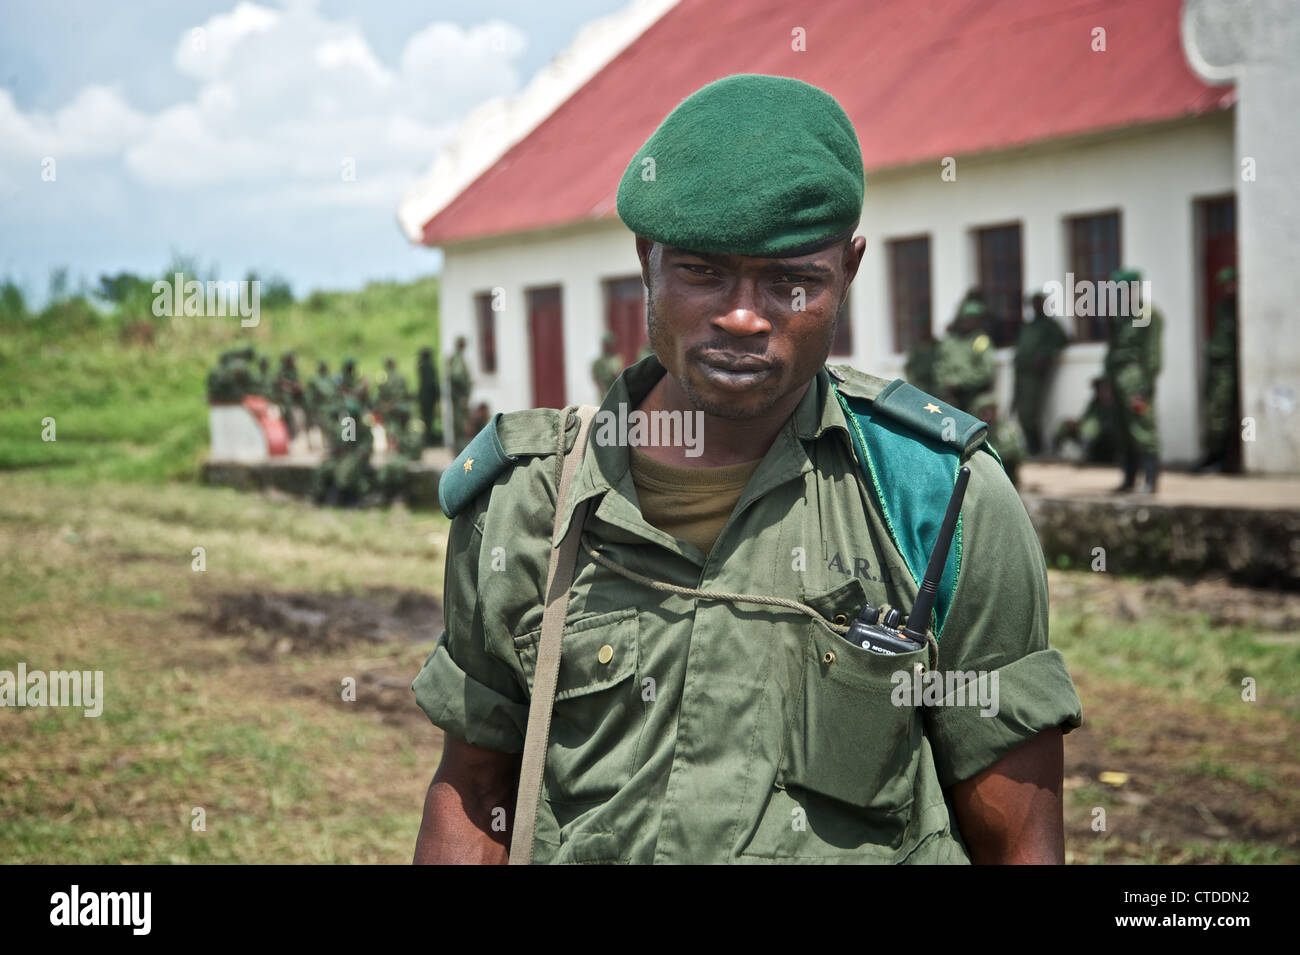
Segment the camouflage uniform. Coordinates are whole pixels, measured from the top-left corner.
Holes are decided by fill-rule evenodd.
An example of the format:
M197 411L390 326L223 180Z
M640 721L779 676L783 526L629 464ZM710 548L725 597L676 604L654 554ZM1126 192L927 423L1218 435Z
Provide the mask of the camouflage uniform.
M624 366L620 355L613 350L614 340L611 335L606 335L603 341L604 352L594 360L591 367L591 374L597 388L599 398L603 398L623 370Z
M377 397L377 409L388 430L404 431L411 417L412 409L410 392L405 378L397 371L393 359L386 361L386 373L378 388Z
M1041 427L1044 405L1057 357L1067 343L1067 337L1057 322L1041 311L1040 298L1035 295L1035 318L1021 327L1014 355L1014 378L1012 406L1023 432L1029 453L1038 454L1042 449Z
M470 418L469 401L472 384L467 364L463 354L463 348L459 348L450 358L448 376L451 394L453 421L453 439L455 451L459 453L470 440Z
M1133 490L1139 465L1144 473L1146 491L1154 491L1158 474L1159 439L1155 407L1156 395L1156 380L1161 368L1163 318L1159 310L1143 302L1149 309L1149 316L1113 315L1108 317L1108 346L1104 366L1113 399L1116 432L1124 470L1124 481L1117 491ZM1121 271L1112 276L1112 281L1138 282L1137 272Z
M1058 429L1054 439L1053 448L1056 452L1065 441L1075 441L1080 445L1085 461L1097 463L1110 463L1114 461L1116 453L1114 425L1115 416L1106 379L1097 377L1093 382L1094 394L1080 419L1064 421Z
M440 414L440 383L437 369L434 364L431 349L423 348L419 354L417 367L420 416L424 425L424 438L427 444L437 445L442 443L442 424Z
M335 404L330 423L325 432L328 454L314 475L313 494L317 501L332 505L347 506L358 506L375 486L375 476L370 460L373 449L373 436L362 403L354 397L345 397ZM351 441L344 437L344 428L350 424L352 435Z
M296 365L295 356L290 352L281 356L280 366L271 388L271 400L278 406L290 440L294 437L295 430L293 412L294 405L303 405L303 392Z
M246 394L255 394L254 368L254 348L239 348L224 352L220 357L217 364L209 373L207 382L208 400L213 403L239 403Z
M304 395L304 403L310 427L317 427L324 432L327 426L330 408L338 395L333 378L329 375L326 362L319 362L316 374L307 384Z
M1226 293L1216 305L1214 331L1206 347L1206 465L1223 467L1227 464L1232 445L1231 436L1240 419L1238 408L1237 325L1237 299L1234 291ZM1225 267L1216 279L1221 283L1235 282L1235 270Z
M979 303L969 302L962 307L957 319L938 345L935 366L935 374L938 395L947 402L962 410L971 409L983 393L992 391L996 375L996 361L991 338L982 330L983 310Z
M927 337L926 339L916 342L909 351L904 367L904 376L908 382L920 390L929 393L934 393L938 390L935 374L938 346L933 338Z

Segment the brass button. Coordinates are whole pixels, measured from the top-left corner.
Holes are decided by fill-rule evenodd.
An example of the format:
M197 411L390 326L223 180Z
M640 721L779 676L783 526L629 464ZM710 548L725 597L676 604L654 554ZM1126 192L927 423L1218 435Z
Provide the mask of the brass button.
M828 650L824 655L822 659L823 663L829 665L835 663L836 656L834 652Z
M612 646L607 644L602 646L598 652L598 659L601 664L608 664L612 659L614 652Z
M848 624L848 617L842 613L836 615L833 619L834 624L838 626L843 626Z

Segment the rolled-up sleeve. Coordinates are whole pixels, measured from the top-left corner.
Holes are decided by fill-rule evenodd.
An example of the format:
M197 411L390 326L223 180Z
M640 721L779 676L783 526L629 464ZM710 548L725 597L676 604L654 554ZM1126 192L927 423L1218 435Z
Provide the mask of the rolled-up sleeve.
M500 752L522 752L529 706L514 676L502 661L488 652L479 604L477 582L481 535L469 512L454 519L448 543L444 582L444 616L446 628L411 686L417 703L433 723L448 733L474 745Z
M959 583L939 643L939 671L948 683L942 705L926 708L926 721L939 780L945 787L978 774L1013 749L1044 730L1058 726L1067 733L1082 724L1081 704L1061 653L1048 645L1048 592L1045 561L1030 520L1015 490L990 455L979 451L972 460L971 492L962 517L962 559Z

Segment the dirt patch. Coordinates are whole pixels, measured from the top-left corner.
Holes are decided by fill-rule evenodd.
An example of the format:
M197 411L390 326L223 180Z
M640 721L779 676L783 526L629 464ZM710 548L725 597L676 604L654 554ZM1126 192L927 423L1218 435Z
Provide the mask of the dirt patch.
M1286 862L1300 860L1300 801L1294 796L1300 786L1300 772L1289 750L1290 724L1282 718L1258 721L1248 733L1229 734L1215 717L1193 705L1153 704L1138 688L1076 680L1084 703L1085 725L1065 738L1065 801L1068 845L1077 861L1172 863L1215 860L1216 847L1234 843L1277 846ZM1098 808L1105 809L1104 829L1095 829ZM1223 862L1244 861L1230 856Z
M186 615L201 622L209 635L244 637L251 655L261 660L293 653L330 651L345 648L360 642L382 643L395 640L432 643L444 626L440 601L423 592L385 588L374 588L355 594L250 591L218 593L210 597L206 612Z

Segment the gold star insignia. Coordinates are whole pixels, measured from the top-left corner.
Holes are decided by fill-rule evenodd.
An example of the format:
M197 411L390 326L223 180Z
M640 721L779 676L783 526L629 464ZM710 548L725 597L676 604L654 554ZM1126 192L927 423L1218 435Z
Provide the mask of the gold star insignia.
M464 472L469 473L472 469L474 458L470 458L465 461L464 467Z
M942 410L938 406L932 403L927 403L923 409L932 414L934 413L938 413Z

